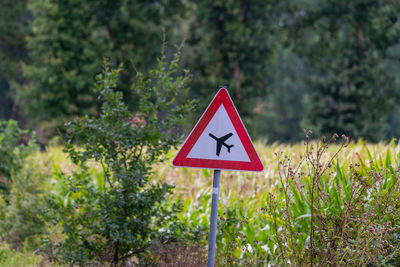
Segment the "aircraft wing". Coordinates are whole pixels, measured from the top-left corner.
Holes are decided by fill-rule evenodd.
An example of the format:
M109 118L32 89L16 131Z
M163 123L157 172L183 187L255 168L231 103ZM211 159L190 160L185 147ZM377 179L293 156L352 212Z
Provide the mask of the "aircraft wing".
M232 133L230 133L224 136L219 139L220 141L224 142L228 139L234 134Z

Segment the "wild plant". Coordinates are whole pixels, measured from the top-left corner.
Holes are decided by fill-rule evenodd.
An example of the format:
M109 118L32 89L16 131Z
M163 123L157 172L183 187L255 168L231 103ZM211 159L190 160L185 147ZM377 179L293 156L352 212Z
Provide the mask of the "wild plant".
M389 164L390 160L378 168L372 160L367 165L361 160L347 166L340 164L337 154L348 146L349 139L343 135L341 144L333 154L327 154L328 146L338 139L338 135L333 135L331 139L327 141L323 138L317 141L311 141L311 132L307 132L305 142L305 152L296 159L282 153L275 153L279 164L278 178L275 190L268 195L267 204L263 209L263 215L271 228L271 238L267 242L272 257L272 261L279 265L288 266L313 265L324 266L328 265L337 266L362 266L376 263L379 259L378 255L384 255L388 261L400 247L398 243L394 245L387 243L396 230L393 226L399 219L399 212L400 202L398 198L399 180L398 171Z
M40 236L46 232L45 223L41 214L45 207L43 196L45 190L44 182L46 175L42 173L38 166L42 167L38 160L39 147L35 140L35 135L26 130L19 129L17 121L12 120L7 121L0 121L0 241L5 241L13 248L31 247L36 248L40 240Z
M189 74L177 75L179 58L177 54L175 59L167 64L165 56L159 60L157 66L146 75L138 72L136 82L131 88L138 99L134 112L124 103L122 93L117 90L121 68L111 69L106 61L102 74L97 75L96 91L103 106L98 117L86 117L66 123L65 150L78 168L71 176L58 172L56 177L65 187L61 194L53 194L49 200L51 207L48 214L50 219L62 226L65 240L58 242L47 241L44 247L48 255L57 261L81 265L110 263L114 265L131 260L142 265L150 258L150 248L153 242L160 239L161 229L178 223L173 215L177 210L177 206L164 206L166 195L172 194L172 186L165 183L156 183L151 180L152 166L165 160L167 151L179 144L181 137L177 129L183 119L193 108L193 101L181 106L177 103L180 96L188 91ZM90 162L96 162L102 169L101 175L94 176L87 167Z

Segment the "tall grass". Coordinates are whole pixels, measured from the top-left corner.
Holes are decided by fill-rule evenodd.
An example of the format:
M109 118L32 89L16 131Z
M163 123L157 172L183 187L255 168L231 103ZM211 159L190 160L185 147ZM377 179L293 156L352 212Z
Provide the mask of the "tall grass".
M254 173L222 171L219 212L220 216L217 246L219 263L223 265L245 264L256 265L272 264L285 265L343 265L400 264L400 205L398 168L400 157L400 146L394 142L371 145L363 141L347 144L332 141L329 145L321 141L308 142L304 144L291 145L275 144L268 146L257 143L256 147L265 166L264 173ZM202 246L206 245L211 199L212 170L177 169L163 164L156 169L156 174L176 186L176 197L180 197L184 204L184 209L180 216L183 222L204 231L204 239Z
M320 140L292 145L275 143L271 145L257 143L256 148L266 168L262 173L222 171L221 180L216 260L219 266L249 265L258 266L273 264L280 266L317 265L358 266L362 265L377 266L395 266L400 264L400 203L399 186L400 145L394 142L387 143L370 144L360 141L344 145L340 142L333 142L328 145ZM155 167L153 176L155 182L167 182L176 186L170 200L171 204L178 198L182 203L182 211L178 214L179 220L187 226L187 233L182 233L197 241L186 247L179 246L161 247L155 252L162 263L173 265L174 259L179 259L180 264L187 262L205 262L211 206L212 170L181 168L173 168L169 162ZM57 195L62 203L68 203L75 196L63 191L65 187L58 178L57 173L62 172L67 175L76 169L59 147L49 147L47 151L42 153L39 165L45 166L42 171L52 177L45 186L48 193ZM92 163L91 171L95 184L101 186L102 177L100 167ZM54 239L63 239L56 225L47 238ZM11 258L18 259L19 252L7 250L7 258L5 262L9 263ZM176 152L171 152L169 156L171 160Z
M0 249L0 266L3 267L7 267L11 266L20 267L39 266L43 264L45 264L42 257L38 255L36 255L31 251L24 250L20 251L18 251L11 249L9 245L5 243L0 243L1 244Z

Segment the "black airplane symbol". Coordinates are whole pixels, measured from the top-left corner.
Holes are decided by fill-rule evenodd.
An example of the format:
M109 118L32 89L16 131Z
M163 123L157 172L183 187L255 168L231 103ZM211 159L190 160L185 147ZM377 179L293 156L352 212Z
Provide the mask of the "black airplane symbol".
M223 144L226 148L227 147L229 154L230 152L230 148L231 148L235 145L228 145L224 142L228 139L234 134L232 133L230 133L222 137L218 138L212 134L210 133L209 132L209 136L216 140L217 142L216 153L217 157L218 155L219 157L221 150Z

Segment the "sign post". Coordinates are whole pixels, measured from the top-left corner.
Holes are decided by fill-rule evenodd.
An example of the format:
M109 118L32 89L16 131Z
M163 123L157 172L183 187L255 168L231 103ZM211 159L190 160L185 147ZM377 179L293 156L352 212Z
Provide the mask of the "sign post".
M180 167L186 167L214 169L212 196L212 205L210 223L208 258L208 267L213 267L215 259L216 234L217 226L220 174L222 169L228 170L251 171L262 171L264 167L258 155L239 115L226 89L221 88L208 107L190 134L172 162L173 166Z
M216 238L217 223L218 211L219 188L220 182L220 175L221 171L219 170L214 170L213 184L212 195L212 205L210 223L209 241L208 256L208 267L213 267L214 265L215 254Z

